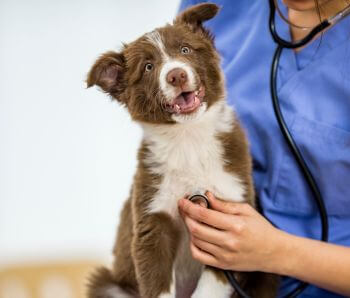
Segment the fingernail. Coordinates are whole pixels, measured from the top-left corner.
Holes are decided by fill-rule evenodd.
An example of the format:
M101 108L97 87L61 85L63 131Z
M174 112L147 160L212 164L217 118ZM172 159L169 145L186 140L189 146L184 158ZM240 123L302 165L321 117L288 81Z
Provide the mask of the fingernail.
M206 193L205 193L208 198L211 199L212 197L212 193L210 191L206 191Z

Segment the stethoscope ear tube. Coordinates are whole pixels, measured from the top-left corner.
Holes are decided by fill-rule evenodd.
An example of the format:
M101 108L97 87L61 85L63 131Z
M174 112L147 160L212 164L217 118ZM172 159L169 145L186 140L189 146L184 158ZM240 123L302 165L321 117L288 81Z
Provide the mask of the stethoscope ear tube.
M299 48L306 45L309 42L318 34L323 31L328 27L332 24L327 20L325 20L311 30L310 33L300 40L295 42L287 41L281 38L277 33L275 23L275 9L276 9L274 0L269 0L270 8L269 22L269 26L270 32L275 42L279 45L284 48L293 49Z

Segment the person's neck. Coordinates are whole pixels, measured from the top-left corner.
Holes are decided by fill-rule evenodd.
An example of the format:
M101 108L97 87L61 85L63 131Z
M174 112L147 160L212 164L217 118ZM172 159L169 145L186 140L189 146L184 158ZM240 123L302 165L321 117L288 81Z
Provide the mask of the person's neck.
M319 15L317 8L306 10L300 10L288 9L288 16L291 23L310 28L305 30L300 29L290 25L291 36L293 41L299 40L305 37L311 31L313 27L317 26L320 22L320 16L322 20L323 20L332 16L336 14L340 11L344 9L346 5L346 2L344 5L343 1L329 0L325 0L322 4L322 8L320 7L321 12Z
M294 41L299 40L305 37L311 31L313 27L317 26L320 22L320 19L318 14L316 10L300 11L289 9L288 11L288 15L289 19L292 24L300 24L305 27L310 28L305 30L298 28L294 26L290 26L290 30L292 39Z

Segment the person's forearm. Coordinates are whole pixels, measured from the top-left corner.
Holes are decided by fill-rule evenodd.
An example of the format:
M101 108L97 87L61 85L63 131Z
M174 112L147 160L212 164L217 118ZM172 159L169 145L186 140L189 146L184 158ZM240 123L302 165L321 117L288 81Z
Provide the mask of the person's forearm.
M281 275L290 276L318 286L325 289L336 292L343 295L350 296L350 248L294 236L283 232L281 232L276 257L267 270Z

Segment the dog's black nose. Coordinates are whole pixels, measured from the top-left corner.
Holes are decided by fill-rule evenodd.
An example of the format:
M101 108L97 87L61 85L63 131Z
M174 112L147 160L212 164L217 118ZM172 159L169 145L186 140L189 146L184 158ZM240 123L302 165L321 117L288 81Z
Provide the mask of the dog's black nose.
M180 68L175 68L168 72L168 73L166 77L167 82L175 87L178 87L186 83L187 81L187 76L186 71Z

